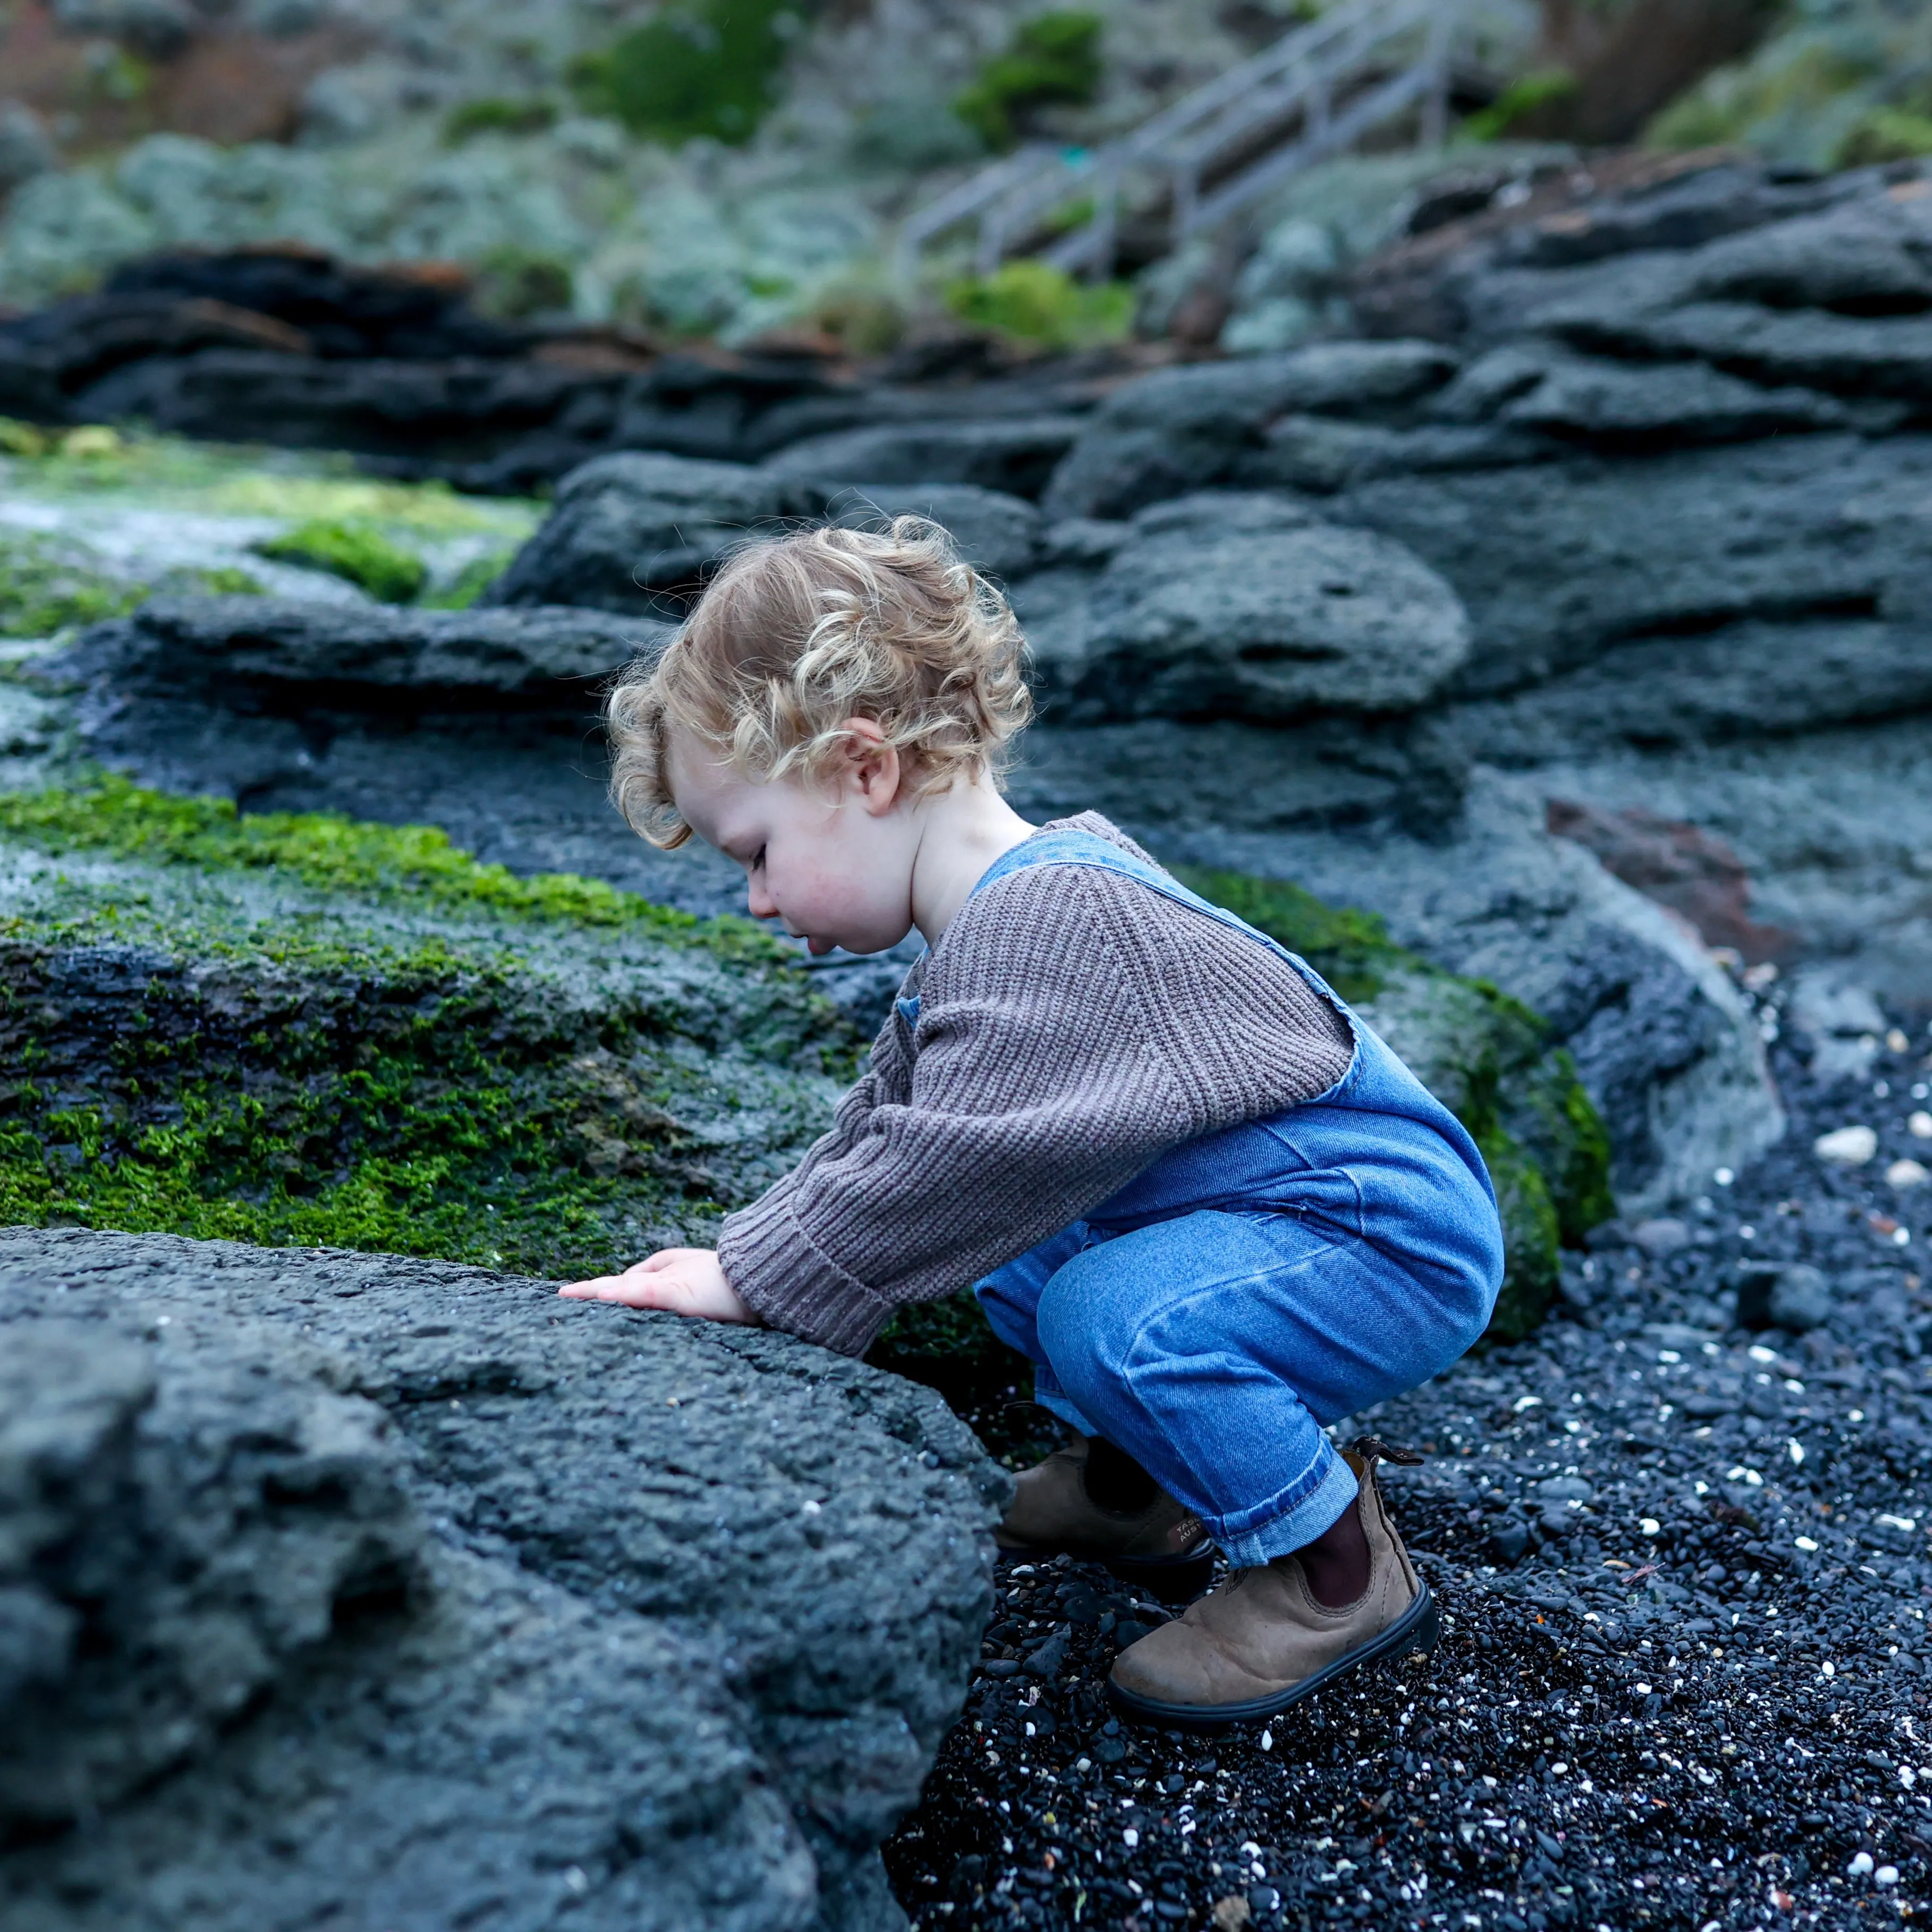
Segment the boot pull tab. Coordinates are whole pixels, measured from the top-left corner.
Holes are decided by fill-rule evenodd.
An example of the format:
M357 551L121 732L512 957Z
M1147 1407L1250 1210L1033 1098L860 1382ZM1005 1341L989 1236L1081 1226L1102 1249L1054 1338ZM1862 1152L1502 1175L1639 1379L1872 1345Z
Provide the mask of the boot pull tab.
M1366 1436L1358 1438L1350 1447L1371 1468L1377 1460L1386 1460L1397 1466L1412 1467L1423 1466L1426 1460L1423 1454L1412 1449L1389 1444L1378 1437Z

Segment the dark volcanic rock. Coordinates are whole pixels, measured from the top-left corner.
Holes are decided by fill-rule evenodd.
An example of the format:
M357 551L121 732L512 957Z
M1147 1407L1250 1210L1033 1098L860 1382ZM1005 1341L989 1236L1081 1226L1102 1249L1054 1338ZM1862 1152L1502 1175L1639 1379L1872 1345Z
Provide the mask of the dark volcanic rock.
M1072 721L1228 716L1278 723L1326 710L1374 713L1414 710L1460 668L1468 649L1468 624L1454 592L1409 550L1371 533L1322 521L1287 498L1202 494L1144 511L1086 592L1067 605L1060 622L1034 625L1033 638L1041 687L1056 711Z
M332 707L391 713L488 711L580 712L594 708L593 685L662 642L665 627L635 618L624 621L593 610L548 606L455 611L421 610L249 596L152 598L131 616L94 627L80 644L45 664L54 673L106 679L118 690L299 716Z
M873 1849L908 1805L962 1694L989 1599L986 1537L1006 1482L929 1393L780 1336L557 1301L547 1286L436 1263L86 1233L0 1235L4 1408L0 1413L0 1806L22 1838L1 1858L9 1925L101 1928L186 1911L200 1927L296 1927L328 1916L399 1928L493 1924L868 1929L898 1922Z
M767 466L790 476L859 478L872 484L966 484L1028 498L1037 496L1081 430L1080 417L1047 416L1004 422L934 422L887 424L806 437L767 460Z
M1159 500L1210 486L1227 477L1245 450L1259 446L1269 424L1286 416L1310 412L1348 419L1399 414L1439 386L1455 370L1456 358L1432 344L1326 343L1285 354L1157 371L1118 389L1098 410L1052 481L1043 502L1054 517L1121 517Z
M700 462L672 456L628 453L602 458L574 472L560 488L553 513L484 595L491 604L570 604L671 618L680 616L711 571L748 537L806 520L869 524L900 513L929 515L952 530L968 560L999 576L1024 573L1034 561L1040 514L1024 501L966 484L854 486L734 464Z

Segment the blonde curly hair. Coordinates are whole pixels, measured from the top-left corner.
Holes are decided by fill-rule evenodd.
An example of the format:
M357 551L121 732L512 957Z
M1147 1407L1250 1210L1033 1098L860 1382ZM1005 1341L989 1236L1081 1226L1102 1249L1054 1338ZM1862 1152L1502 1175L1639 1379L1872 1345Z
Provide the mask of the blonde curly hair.
M819 781L836 769L846 743L845 720L866 718L900 754L912 797L945 790L962 773L999 781L1008 746L1030 716L1024 636L1003 594L961 558L946 530L924 518L904 515L874 530L826 526L749 542L724 564L673 639L655 661L634 664L608 694L604 711L613 757L610 794L628 824L656 846L674 849L691 836L669 788L665 761L670 728L687 733L733 769L760 782L794 776Z

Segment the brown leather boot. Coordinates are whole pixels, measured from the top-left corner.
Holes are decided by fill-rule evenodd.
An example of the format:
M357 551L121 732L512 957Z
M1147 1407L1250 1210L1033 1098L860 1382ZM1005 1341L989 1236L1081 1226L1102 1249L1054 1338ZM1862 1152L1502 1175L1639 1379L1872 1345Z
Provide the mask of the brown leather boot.
M1384 1510L1372 1470L1377 1458L1419 1462L1420 1458L1366 1438L1344 1454L1359 1480L1358 1502L1371 1559L1368 1588L1354 1604L1331 1610L1315 1598L1296 1555L1235 1573L1175 1620L1142 1637L1118 1656L1109 1678L1109 1699L1123 1715L1134 1721L1190 1730L1220 1731L1233 1723L1275 1714L1359 1664L1436 1647L1440 1621L1429 1588L1418 1578Z
M1014 1499L994 1538L1003 1555L1046 1558L1064 1552L1102 1562L1116 1576L1154 1590L1169 1600L1182 1600L1205 1587L1211 1575L1214 1550L1199 1520L1176 1500L1156 1488L1151 1501L1136 1510L1103 1509L1088 1496L1084 1479L1090 1449L1087 1438L1078 1438L1018 1477Z

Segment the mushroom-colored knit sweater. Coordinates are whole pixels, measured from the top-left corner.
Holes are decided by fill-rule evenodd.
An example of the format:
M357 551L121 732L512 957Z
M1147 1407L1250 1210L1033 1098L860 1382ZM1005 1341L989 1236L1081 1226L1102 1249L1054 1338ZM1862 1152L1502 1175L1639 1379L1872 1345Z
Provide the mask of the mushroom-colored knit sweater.
M782 1180L723 1222L718 1253L727 1279L769 1324L852 1354L862 1352L896 1307L965 1286L1090 1211L1172 1147L1319 1096L1346 1072L1353 1050L1346 1024L1292 968L1267 947L1125 875L1095 866L1046 862L1010 873L969 897L934 947L910 968L900 997L919 996L916 1027L896 1004L874 1043L869 1071L842 1100L832 1126ZM1094 833L1144 859L1148 856L1101 816L1088 812L1048 826Z

